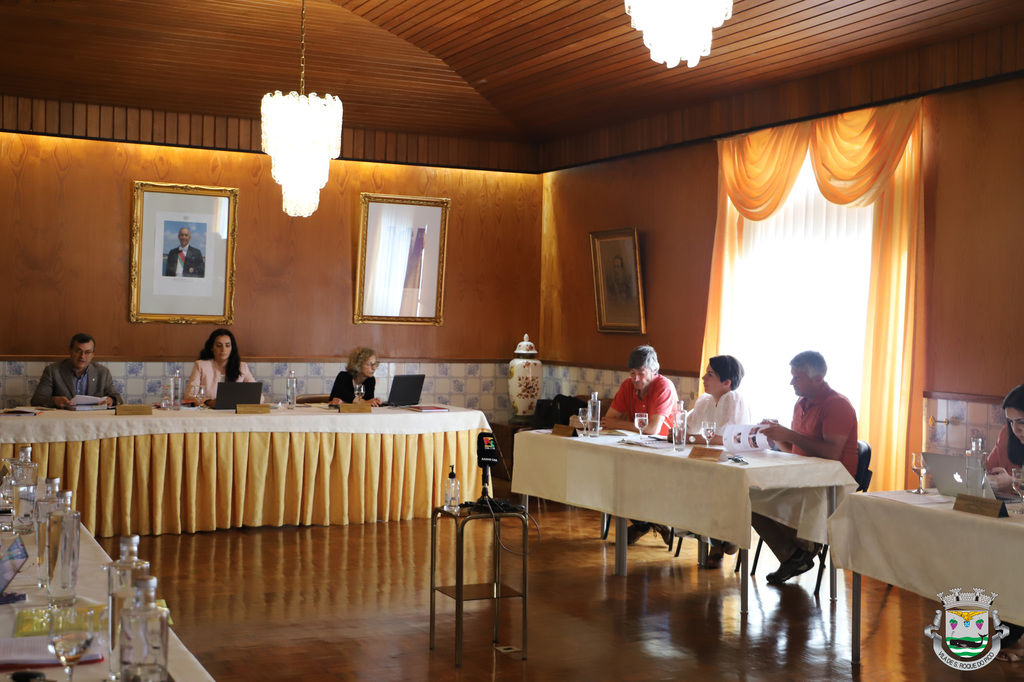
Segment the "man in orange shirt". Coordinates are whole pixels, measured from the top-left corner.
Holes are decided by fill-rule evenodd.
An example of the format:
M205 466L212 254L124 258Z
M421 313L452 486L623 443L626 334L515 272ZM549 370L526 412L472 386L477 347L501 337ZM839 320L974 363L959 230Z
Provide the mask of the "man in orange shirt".
M801 352L791 360L792 387L799 398L794 408L792 429L773 422L762 428L761 432L778 444L783 450L801 455L841 461L853 477L856 473L858 460L857 449L857 416L848 399L835 391L824 381L827 365L822 355L814 351ZM770 584L780 584L812 568L819 545L797 538L795 529L755 512L752 516L752 526L781 562L779 569L766 577Z

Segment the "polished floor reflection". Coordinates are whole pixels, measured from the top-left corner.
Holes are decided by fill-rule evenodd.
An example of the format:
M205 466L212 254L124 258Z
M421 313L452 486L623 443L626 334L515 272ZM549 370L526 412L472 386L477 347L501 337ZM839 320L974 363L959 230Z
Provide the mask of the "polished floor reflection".
M840 573L840 600L830 603L826 578L821 602L812 596L814 573L809 573L780 588L766 585L763 576L778 565L766 550L750 589L750 613L745 622L739 617L739 582L728 557L720 570L698 570L695 541L689 539L676 559L653 532L630 549L628 578L613 576L614 544L599 539L599 514L534 500L535 527L531 527L528 660L496 650L490 641L490 603L474 602L467 606L464 665L454 668L454 605L447 597L439 596L437 649L428 651L430 524L428 520L314 528L264 528L142 538L140 554L151 561L181 639L217 680L677 680L962 679L935 657L922 631L934 618L936 603L868 579L864 579L862 667L851 667L847 579ZM481 522L467 535L467 582L486 579L491 531ZM520 646L519 601L504 601L499 645ZM1024 664L995 663L969 675L971 680L1024 679ZM443 582L453 582L452 533L443 529L440 569ZM510 583L518 584L517 557L507 556L504 565ZM518 547L516 525L509 523L505 536L507 546ZM109 554L117 543L115 538L102 541Z

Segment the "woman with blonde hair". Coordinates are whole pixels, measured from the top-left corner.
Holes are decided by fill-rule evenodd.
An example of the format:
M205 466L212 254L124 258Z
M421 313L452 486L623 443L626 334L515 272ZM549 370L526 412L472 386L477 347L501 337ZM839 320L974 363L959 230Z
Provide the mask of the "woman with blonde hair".
M360 402L367 403L372 406L380 406L381 401L374 397L375 383L374 373L379 365L374 349L364 347L356 347L349 355L346 369L338 374L331 390L329 404L352 403L356 400L356 387L362 387L362 396Z

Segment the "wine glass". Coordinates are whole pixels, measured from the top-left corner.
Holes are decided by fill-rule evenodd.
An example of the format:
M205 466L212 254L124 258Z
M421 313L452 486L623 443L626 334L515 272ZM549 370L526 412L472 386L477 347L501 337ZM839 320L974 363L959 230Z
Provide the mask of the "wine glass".
M362 402L364 393L364 387L361 383L354 386L354 402Z
M911 466L912 471L918 476L918 485L917 489L909 491L915 494L925 494L924 479L927 473L927 468L923 453L917 452L912 453Z
M588 435L590 423L590 408L589 405L587 407L579 408L578 413L578 417L580 421L582 430L580 435L584 436L584 437Z
M1024 502L1024 472L1021 468L1013 468L1010 470L1011 482L1011 489L1013 493L1017 495L1020 501Z
M637 412L634 416L634 424L638 431L639 437L641 440L643 437L643 430L649 423L648 413L642 412Z
M73 680L74 667L92 645L95 637L95 614L89 611L80 611L75 605L50 607L48 611L49 639L49 650L59 658L68 682Z
M701 421L701 435L703 436L706 445L710 445L710 441L715 435L717 428L717 423L713 421Z

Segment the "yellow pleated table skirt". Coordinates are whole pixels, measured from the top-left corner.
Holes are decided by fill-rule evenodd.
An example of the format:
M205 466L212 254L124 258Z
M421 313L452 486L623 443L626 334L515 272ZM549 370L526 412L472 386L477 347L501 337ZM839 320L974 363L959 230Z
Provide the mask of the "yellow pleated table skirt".
M476 499L481 487L475 452L477 429L431 433L409 434L217 432L134 435L73 442L33 443L33 460L40 465L40 477L61 477L63 489L71 490L84 525L96 536L195 532L246 526L318 525L359 523L429 517L431 509L443 502L443 482L451 465L455 464L464 499ZM0 443L0 458L15 458L17 445Z

